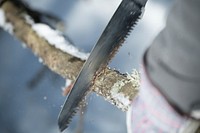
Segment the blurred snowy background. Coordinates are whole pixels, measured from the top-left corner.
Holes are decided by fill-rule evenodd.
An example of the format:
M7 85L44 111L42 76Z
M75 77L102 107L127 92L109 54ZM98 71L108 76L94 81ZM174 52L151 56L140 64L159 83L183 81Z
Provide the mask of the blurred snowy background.
M65 83L64 79L52 72L42 65L29 49L24 49L19 41L14 38L0 28L0 133L59 133L57 122L57 117L65 98L61 95L62 91L61 88ZM30 5L36 9L48 12L57 16L64 20L66 27L65 34L69 36L76 46L82 49L86 52L89 52L98 39L117 7L120 4L121 0L26 0ZM136 27L110 64L110 66L119 70L123 73L128 72L130 73L134 68L138 69L140 65L140 60L144 51L149 45L153 39L164 26L166 17L170 7L172 4L172 0L150 0L147 4L143 18ZM101 97L92 94L88 100L88 106L84 114L84 126L83 133L126 133L126 114L107 102ZM64 133L78 133L77 126L78 117L77 115L69 127Z

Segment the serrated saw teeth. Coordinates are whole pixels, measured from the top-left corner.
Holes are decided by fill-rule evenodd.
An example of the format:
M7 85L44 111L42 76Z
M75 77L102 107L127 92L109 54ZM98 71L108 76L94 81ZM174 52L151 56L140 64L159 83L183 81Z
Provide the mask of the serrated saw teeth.
M68 125L79 104L89 91L95 79L95 77L99 75L103 69L105 69L108 63L115 54L120 46L121 46L130 32L130 31L140 17L142 13L142 9L141 5L145 5L145 4L140 2L144 2L146 3L146 0L123 0L116 11L108 24L105 29L97 43L91 52L91 53L78 76L74 85L70 92L69 96L65 102L63 107L59 116L59 123L58 123L61 131L62 131L69 126Z

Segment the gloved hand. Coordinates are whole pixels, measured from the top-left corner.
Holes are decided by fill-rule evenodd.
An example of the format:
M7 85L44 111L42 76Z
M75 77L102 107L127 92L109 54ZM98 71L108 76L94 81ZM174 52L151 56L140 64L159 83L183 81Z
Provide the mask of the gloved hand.
M188 124L188 118L182 116L175 111L161 94L152 84L149 80L144 68L142 68L141 73L141 84L140 91L138 97L134 100L130 109L127 115L127 117L128 133L159 133L164 132L168 133L175 132L182 132L187 124Z

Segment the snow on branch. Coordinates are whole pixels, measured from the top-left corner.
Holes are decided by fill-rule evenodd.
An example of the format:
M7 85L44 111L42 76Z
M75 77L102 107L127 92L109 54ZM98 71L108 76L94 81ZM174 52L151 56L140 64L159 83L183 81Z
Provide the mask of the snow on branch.
M36 31L37 34L42 37L46 39L49 43L50 44L63 51L64 52L69 53L69 54L74 56L83 60L86 60L88 58L89 54L90 53L85 53L81 52L74 46L65 40L65 39L61 34L60 32L52 29L47 25L45 24L41 24L41 23L39 24L33 24L32 27L34 31Z
M7 31L17 38L22 41L22 43L32 50L34 54L38 56L40 60L42 60L43 64L49 67L53 71L65 78L74 81L84 63L88 56L88 54L81 52L75 47L66 40L62 36L58 31L51 29L48 25L36 23L32 20L30 15L27 12L20 9L13 4L11 0L7 0L1 5L0 10L0 26ZM137 94L139 86L139 75L137 71L134 71L131 75L127 74L121 74L120 72L106 68L105 72L98 76L93 87L93 91L99 95L103 96L106 100L110 102L124 111L128 109L130 102L134 99Z

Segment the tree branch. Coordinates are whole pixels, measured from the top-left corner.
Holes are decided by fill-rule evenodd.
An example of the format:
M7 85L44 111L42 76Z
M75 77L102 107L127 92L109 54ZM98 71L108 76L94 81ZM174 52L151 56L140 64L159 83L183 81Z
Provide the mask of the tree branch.
M73 55L60 50L53 46L48 40L48 39L43 37L37 32L33 29L33 25L26 20L26 16L32 17L25 10L14 5L12 0L6 0L2 5L1 3L0 12L0 26L7 31L20 40L28 47L33 51L33 53L43 60L43 64L49 67L53 71L60 75L64 78L68 79L75 80L85 61ZM132 75L126 74L121 74L120 72L106 68L104 72L97 78L93 87L92 90L99 95L103 96L105 99L124 111L126 111L130 105L131 101L135 98L138 92L139 84L139 75L137 71L133 71ZM196 127L200 125L193 122L191 124ZM200 132L199 128L196 132Z
M32 50L34 54L38 56L42 59L44 64L50 68L50 69L63 77L68 79L75 80L84 63L84 61L68 53L62 51L58 49L48 42L46 38L40 36L32 27L33 27L24 17L29 15L22 9L15 6L12 2L8 0L2 4L0 9L4 12L4 16L6 21L1 27L5 29L5 24L11 24L13 29L13 35L23 42L26 46ZM132 75L126 74L121 74L120 72L106 68L103 74L98 77L92 89L95 92L99 95L103 96L107 100L123 110L127 110L131 102L136 95L138 91L139 83L139 74L135 71Z

